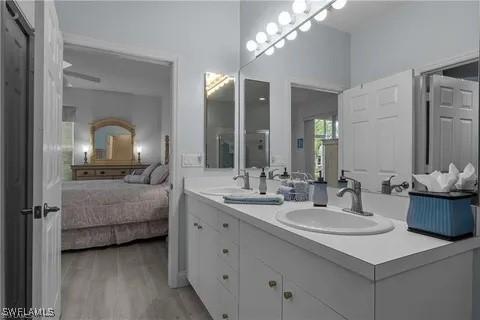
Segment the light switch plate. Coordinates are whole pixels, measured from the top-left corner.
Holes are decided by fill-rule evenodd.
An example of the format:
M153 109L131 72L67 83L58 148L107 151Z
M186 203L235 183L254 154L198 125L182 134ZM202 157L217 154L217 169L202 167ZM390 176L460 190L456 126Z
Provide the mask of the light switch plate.
M203 158L202 154L196 153L193 153L189 154L182 154L182 167L202 167L202 162Z

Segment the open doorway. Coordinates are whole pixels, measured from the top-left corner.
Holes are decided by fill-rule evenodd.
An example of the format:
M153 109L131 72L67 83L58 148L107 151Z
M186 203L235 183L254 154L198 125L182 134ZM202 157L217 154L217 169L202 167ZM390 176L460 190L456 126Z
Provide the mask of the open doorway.
M292 168L292 172L300 172L305 173L312 178L318 178L320 174L330 185L336 185L338 178L338 94L320 89L307 88L302 86L292 85L291 90L291 111L292 153L291 158Z

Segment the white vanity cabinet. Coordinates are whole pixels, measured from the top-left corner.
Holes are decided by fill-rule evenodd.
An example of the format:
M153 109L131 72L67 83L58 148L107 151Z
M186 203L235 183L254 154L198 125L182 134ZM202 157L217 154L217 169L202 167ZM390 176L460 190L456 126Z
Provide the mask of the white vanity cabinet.
M188 279L209 312L214 319L237 320L238 310L238 233L238 220L222 213L218 210L193 199L187 199L187 257Z
M313 253L308 244L294 242L286 230L281 236L275 235L276 225L267 232L264 225L256 225L254 220L240 212L237 218L233 209L208 199L203 202L199 196L186 194L187 226L188 279L213 318L219 320L339 320L345 319L366 320L453 320L472 320L472 280L473 252L468 250L449 256L438 257L443 251L426 251L426 256L415 255L408 258L416 263L415 267L406 268L405 263L394 260L385 262L390 266L375 265L359 259L354 260L357 265L343 266L353 258L345 254L333 262L331 258L333 251L325 250L319 253ZM407 233L409 241L430 241L430 238L418 238ZM349 241L340 236L338 241ZM419 264L420 259L429 259ZM454 242L453 246L463 245Z

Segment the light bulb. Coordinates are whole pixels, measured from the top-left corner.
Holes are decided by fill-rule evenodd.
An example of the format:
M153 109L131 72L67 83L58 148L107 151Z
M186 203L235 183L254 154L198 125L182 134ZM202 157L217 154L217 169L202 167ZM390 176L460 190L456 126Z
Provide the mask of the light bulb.
M267 23L266 30L269 35L275 35L275 34L279 33L279 29L278 25L274 22Z
M298 28L303 32L306 32L310 30L311 26L311 21L308 21L306 22Z
M137 148L137 153L142 153L142 146L140 145L138 146L137 146L136 150Z
M85 154L86 151L87 153L89 149L89 145L83 145L82 149Z
M339 10L337 9L341 9L346 5L347 1L348 0L339 0L335 1L332 5L333 8Z
M269 56L273 55L274 51L275 51L274 47L272 47L268 48L265 52L265 54Z
M286 40L282 39L276 43L275 46L275 47L279 49L283 47L284 47L285 43L285 41Z
M323 10L316 15L315 15L314 19L319 22L324 21L326 18L328 13L327 9L325 9Z
M293 21L292 17L289 12L285 11L284 11L279 14L278 21L280 25L284 26L292 23Z
M256 39L257 43L261 44L265 43L268 39L267 34L266 36L265 32L258 32L256 35Z
M297 31L294 31L292 32L286 36L287 40L295 40L297 36Z
M305 0L295 0L292 5L292 9L295 14L307 13L308 12L307 8L307 4Z
M250 41L247 41L246 46L247 50L251 52L255 51L256 50L258 46L256 42L252 40L248 40Z

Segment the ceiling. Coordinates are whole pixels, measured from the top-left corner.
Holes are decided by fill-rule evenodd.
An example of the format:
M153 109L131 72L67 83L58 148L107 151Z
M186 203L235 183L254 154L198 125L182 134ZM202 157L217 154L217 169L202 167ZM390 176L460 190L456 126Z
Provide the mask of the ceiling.
M84 74L93 77L100 78L100 82L89 81L75 77L65 75L65 83L68 87L119 92L152 96L164 96L170 93L171 73L171 67L169 63L165 62L156 63L148 62L124 56L76 46L65 46L64 51L64 60L73 65L63 70Z
M336 10L332 9L330 10L326 19L322 24L324 24L339 30L350 33L360 26L368 22L369 18L384 15L405 3L405 1L374 1L350 0L344 8L340 10Z

